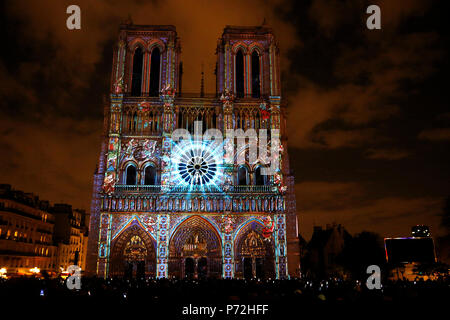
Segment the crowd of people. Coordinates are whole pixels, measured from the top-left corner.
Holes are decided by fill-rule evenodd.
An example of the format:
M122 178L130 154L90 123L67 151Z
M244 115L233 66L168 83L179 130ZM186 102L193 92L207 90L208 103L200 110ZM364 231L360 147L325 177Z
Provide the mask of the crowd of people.
M15 278L0 280L0 301L20 299L23 301L43 303L49 306L60 306L69 303L84 306L101 306L110 310L120 306L132 306L149 308L159 313L180 313L181 308L186 305L266 304L270 306L270 312L282 313L298 309L315 308L320 311L322 306L335 307L364 306L405 304L409 305L434 303L447 300L450 295L450 278L443 278L433 281L390 281L383 283L380 289L369 290L364 282L334 278L322 280L299 279L281 280L270 279L262 280L228 280L210 279L200 280L160 279L144 278L138 279L81 277L81 289L69 290L65 280L61 278L54 279L34 277L32 278Z

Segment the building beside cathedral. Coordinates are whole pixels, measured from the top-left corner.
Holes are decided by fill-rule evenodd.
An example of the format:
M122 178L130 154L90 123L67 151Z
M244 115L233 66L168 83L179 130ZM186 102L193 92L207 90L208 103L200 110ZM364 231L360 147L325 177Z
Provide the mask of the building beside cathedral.
M216 94L189 94L182 91L181 43L174 26L122 24L113 58L110 93L104 107L104 128L99 160L94 180L87 262L87 271L102 276L126 276L244 278L283 278L299 275L299 259L298 236L293 176L290 170L287 148L285 104L281 96L281 89L278 45L272 30L266 26L248 27L226 26L216 46ZM239 141L239 133L247 133L254 129L258 134L258 139L246 137ZM258 144L258 154L256 158L249 155L254 142ZM267 136L267 145L263 144L263 131ZM276 170L267 174L269 167Z
M85 270L88 237L89 215L84 210L74 209L69 204L57 204L51 205L49 201L40 200L38 196L32 193L15 190L8 184L0 184L0 267L7 276L24 275L34 273L45 272L49 274L57 274L66 270L71 265L77 265Z

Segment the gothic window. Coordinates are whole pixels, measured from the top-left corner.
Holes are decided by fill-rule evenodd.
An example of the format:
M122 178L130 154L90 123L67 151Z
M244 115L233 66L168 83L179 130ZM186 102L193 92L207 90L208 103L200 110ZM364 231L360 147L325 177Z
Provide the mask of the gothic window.
M243 97L244 95L244 56L242 50L239 49L237 53L236 52L235 63L235 81L236 93L237 97Z
M259 98L260 96L260 67L258 51L254 50L251 56L251 66L252 86L252 97L255 98Z
M265 185L266 183L266 175L262 175L261 172L262 167L260 166L256 168L255 173L255 185Z
M131 164L127 167L126 172L126 185L136 185L136 181L137 173L136 167L133 165Z
M238 170L238 185L245 185L249 184L247 182L248 172L246 167L244 166L240 166Z
M149 165L145 168L144 175L144 185L156 185L157 183L157 175L155 166Z
M133 57L132 78L132 82L131 95L134 96L140 96L141 94L142 75L143 61L143 52L141 48L137 47L134 53Z
M150 96L154 96L155 97L159 96L160 86L160 51L158 47L154 47L151 54L150 78L150 91L149 89Z

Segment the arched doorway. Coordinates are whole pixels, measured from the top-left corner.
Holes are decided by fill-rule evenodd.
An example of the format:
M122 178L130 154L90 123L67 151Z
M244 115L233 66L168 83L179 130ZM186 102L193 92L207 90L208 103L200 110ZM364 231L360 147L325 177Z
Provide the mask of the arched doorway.
M156 260L155 243L151 237L139 224L135 223L130 226L114 239L111 248L111 255L109 271L109 275L113 277L142 278L146 276L155 276Z
M215 227L205 219L199 216L192 216L181 223L174 232L170 240L169 249L169 276L173 276L181 278L220 278L222 271L222 261L221 242L220 237Z
M137 235L133 235L130 240L126 244L123 253L124 258L127 269L126 276L130 278L141 278L145 276L145 261L147 254L147 249L143 240Z
M185 277L189 279L193 279L195 275L195 262L193 258L189 257L185 259L184 264L184 271Z
M198 278L202 279L206 278L208 274L207 273L208 270L207 259L206 257L203 257L198 260L197 269Z
M185 268L184 266L184 277L189 278L203 278L207 276L207 243L206 241L199 232L193 232L191 236L186 241L182 248L182 256L184 259Z
M248 224L243 228L240 231L235 241L235 253L236 277L249 279L254 278L262 279L275 277L275 261L273 239L273 235L268 238L263 237L262 232L263 226L255 221Z

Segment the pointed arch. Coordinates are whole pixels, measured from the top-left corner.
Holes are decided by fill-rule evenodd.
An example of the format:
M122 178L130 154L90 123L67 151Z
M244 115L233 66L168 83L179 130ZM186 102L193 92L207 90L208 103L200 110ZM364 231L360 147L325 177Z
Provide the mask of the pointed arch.
M245 93L245 69L244 56L244 52L241 47L236 51L235 58L235 88L236 96L239 97L243 97Z
M154 48L154 47L158 47L161 53L165 52L166 47L164 43L164 42L159 39L153 39L148 43L147 47L147 51L151 53Z
M138 46L141 47L141 48L144 52L146 47L146 42L141 38L135 38L128 43L128 47L130 52L133 53Z
M241 225L236 231L234 237L234 250L236 273L236 277L241 278L251 278L255 277L260 278L275 278L275 249L273 236L268 239L263 236L263 232L264 224L258 219L252 218Z
M263 47L260 43L256 42L252 42L248 47L248 52L253 53L255 51L257 51L258 55L262 56L264 49Z
M255 223L262 227L264 227L264 223L259 219L255 217L253 217L243 223L241 225L237 227L234 233L233 241L236 241L236 239L239 235L242 232L240 231L244 229L250 224Z
M154 276L156 267L156 243L153 238L142 226L137 219L132 219L122 231L118 233L111 243L111 252L109 266L109 276L129 276L133 274L133 267L137 277L138 276ZM130 243L132 239L138 250L139 258L135 261L130 261L130 257L126 255L128 254L125 249L129 249Z
M248 51L248 49L247 45L243 42L236 42L232 47L232 53L236 55L238 50L242 50L243 54L246 55Z
M195 222L193 221L199 219L200 219L204 221L205 225L211 228L216 234L220 239L220 229L218 225L217 224L206 217L198 215L191 215L193 216L189 216L182 220L176 225L175 226L171 232L171 235L169 241L173 238L174 235L180 227L181 226L187 222L193 219L194 219L191 223Z
M137 183L137 167L135 163L133 162L129 162L125 167L124 172L124 176L123 178L124 184L129 185L136 185Z
M253 181L254 185L259 185L259 186L263 185L267 185L269 181L267 180L269 180L267 175L262 175L261 171L264 166L260 164L258 164L254 166L254 177Z
M156 166L153 163L149 162L144 166L144 171L143 169L144 174L142 184L145 185L157 185L158 183L158 175Z
M112 237L112 241L114 241L126 231L127 231L129 227L133 225L137 225L149 235L153 243L156 245L156 240L152 234L147 231L145 227L142 223L138 216L134 215L133 216L133 217L120 228Z
M180 222L174 229L169 240L169 275L174 276L181 277L185 276L185 270L187 259L200 259L204 258L205 266L205 276L216 278L220 278L222 273L222 241L219 230L213 223L204 217L198 215L194 215L187 218Z
M150 96L159 96L160 89L160 85L161 63L161 53L160 48L156 45L152 47L152 49L150 59L150 79L149 92Z
M144 56L144 52L143 48L139 45L136 45L135 51L131 51L133 52L132 61L132 68L131 91L131 95L134 96L139 96L141 95L142 83L143 74Z
M259 54L257 49L256 49L252 51L251 56L251 83L252 97L255 98L259 98L261 93L261 86L260 88L261 80L261 55Z
M237 170L237 175L236 179L237 185L242 185L240 186L249 185L249 170L247 165L240 165Z

